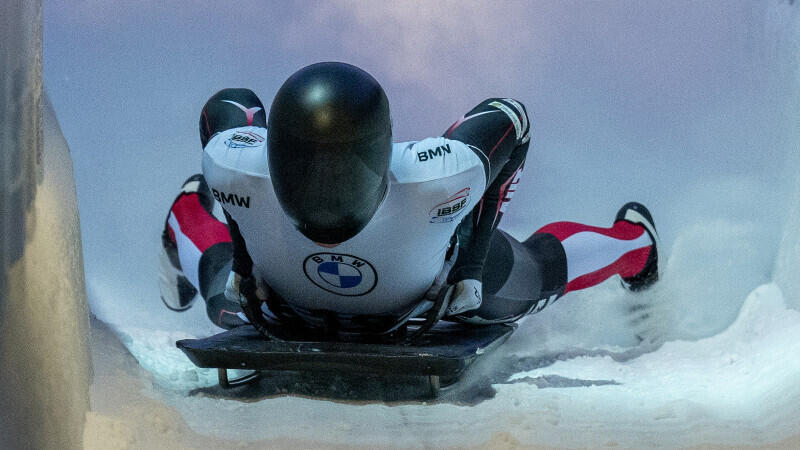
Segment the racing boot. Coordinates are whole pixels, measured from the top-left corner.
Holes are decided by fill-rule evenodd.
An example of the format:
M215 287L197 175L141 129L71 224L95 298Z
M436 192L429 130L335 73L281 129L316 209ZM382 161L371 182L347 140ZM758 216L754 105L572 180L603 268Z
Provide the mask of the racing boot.
M213 198L202 174L195 174L187 179L183 184L180 192L173 203L167 216L162 234L162 248L160 254L160 264L159 283L161 299L168 308L174 311L185 311L191 307L196 297L198 291L184 274L179 257L175 234L169 223L173 208L180 198L189 195L197 195L201 205L210 215L213 210Z
M622 220L642 226L648 234L653 244L644 267L638 274L626 278L622 277L622 284L629 290L635 292L645 290L655 283L659 278L659 260L658 255L659 239L652 216L648 209L642 204L635 202L629 202L622 207L617 214L615 221L616 223Z

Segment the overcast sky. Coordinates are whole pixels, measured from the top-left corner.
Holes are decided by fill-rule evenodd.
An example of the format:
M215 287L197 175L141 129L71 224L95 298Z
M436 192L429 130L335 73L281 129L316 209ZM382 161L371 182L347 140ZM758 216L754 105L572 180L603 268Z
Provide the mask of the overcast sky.
M46 0L44 7L44 79L74 157L89 277L97 284L126 277L156 294L150 282L164 215L181 182L200 168L199 111L209 96L223 87L249 87L268 105L283 80L300 67L321 60L340 60L363 67L382 83L390 99L396 140L414 140L441 133L456 119L487 96L509 96L524 101L532 118L533 141L521 187L504 225L520 238L552 220L567 219L607 226L620 204L635 198L651 206L669 242L695 213L749 217L754 205L765 205L780 182L787 147L780 132L783 79L773 68L774 46L765 36L762 1L567 1L364 1L340 2L247 0L234 2L140 0L132 3L101 0ZM778 216L763 220L767 231L778 226ZM130 269L130 260L147 266Z

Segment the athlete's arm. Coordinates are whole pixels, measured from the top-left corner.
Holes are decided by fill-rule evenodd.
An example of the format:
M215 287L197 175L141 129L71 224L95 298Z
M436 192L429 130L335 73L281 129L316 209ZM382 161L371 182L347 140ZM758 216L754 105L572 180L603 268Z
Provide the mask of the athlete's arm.
M228 225L233 247L233 254L232 271L243 277L251 276L252 272L253 262L247 250L245 241L240 232L238 225L228 212L223 209Z
M268 300L268 288L261 282L255 279L252 272L253 262L247 251L245 242L234 219L225 211L233 247L233 256L232 267L227 280L224 295L229 300L240 304L248 322L253 323L258 329L260 323L255 316L257 312L253 310L251 300L257 300L256 304L260 305Z
M457 230L459 249L458 257L449 279L450 283L457 283L462 280L471 279L482 281L483 266L488 252L491 235L498 225L505 208L515 190L526 156L530 139L530 125L525 107L519 102L508 98L492 98L483 101L455 123L445 132L444 137L465 143L477 154L484 165L487 182L487 188L483 196L468 215L464 217Z

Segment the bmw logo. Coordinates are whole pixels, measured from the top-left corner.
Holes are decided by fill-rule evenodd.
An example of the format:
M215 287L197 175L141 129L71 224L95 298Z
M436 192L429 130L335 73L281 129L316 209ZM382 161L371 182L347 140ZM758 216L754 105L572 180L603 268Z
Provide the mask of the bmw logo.
M334 253L316 253L307 257L304 262L304 272L308 279L322 289L335 294L346 296L358 296L367 294L373 290L377 282L377 274L373 266L363 259L351 255Z

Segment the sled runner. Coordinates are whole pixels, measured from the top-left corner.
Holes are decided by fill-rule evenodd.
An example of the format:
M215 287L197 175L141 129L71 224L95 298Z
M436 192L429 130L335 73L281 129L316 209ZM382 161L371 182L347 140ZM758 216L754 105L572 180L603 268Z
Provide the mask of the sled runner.
M207 338L180 340L176 344L196 366L204 368L218 368L221 387L226 388L248 383L258 378L263 371L337 372L353 374L365 374L388 376L417 376L427 378L429 383L429 394L435 398L440 388L456 383L469 365L482 355L495 349L507 339L517 327L513 324L497 324L477 327L447 322L440 322L410 344L349 342L308 339L287 329L277 330L282 340L267 338L251 326L242 326ZM243 369L255 371L247 376L236 379L228 379L228 369Z

